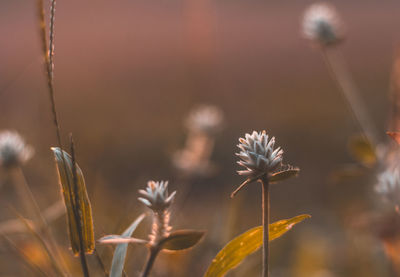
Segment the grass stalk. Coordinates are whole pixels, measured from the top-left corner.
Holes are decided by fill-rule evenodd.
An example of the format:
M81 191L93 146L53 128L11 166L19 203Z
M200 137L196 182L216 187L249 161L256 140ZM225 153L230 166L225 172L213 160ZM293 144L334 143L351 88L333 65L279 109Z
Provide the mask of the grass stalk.
M99 265L101 269L104 274L105 277L108 277L108 273L102 260L100 254L96 251L98 250L94 249L94 254Z
M60 149L64 167L64 171L67 172L66 161L64 156L63 147L61 136L60 126L57 114L57 110L54 89L54 75L53 70L54 64L53 60L54 52L54 37L55 33L54 29L55 23L55 7L56 1L52 0L51 5L50 17L49 46L47 48L46 29L43 0L37 0L40 31L43 57L45 62L44 65L47 78L47 83L49 94L54 124L56 131L57 142ZM83 273L85 277L90 277L83 245L83 236L81 230L81 224L79 212L80 211L79 206L73 205L73 211L75 219L76 219L80 245L80 259ZM74 188L77 187L76 165L74 158L74 153L71 153L73 161L73 179ZM67 177L68 187L71 188L69 179ZM71 150L74 152L73 141L71 145ZM78 201L75 197L75 205ZM74 189L75 193L78 190Z
M89 277L89 272L86 257L83 240L81 217L80 213L81 209L78 197L79 194L78 189L78 182L76 168L75 151L74 142L71 134L70 139L71 150L72 166L72 172L73 178L72 182L73 186L73 193L70 194L73 200L73 209L75 220L77 225L77 229L79 238L79 253L82 270L85 277Z
M65 276L65 274L63 270L55 258L48 244L38 232L30 225L28 221L17 213L18 217L25 226L28 231L36 238L41 245L45 251L58 277L59 276Z
M49 248L52 254L56 259L59 268L63 268L63 271L66 272L66 265L60 251L57 243L45 218L41 212L40 208L27 182L21 167L16 168L12 169L12 174L17 192L18 195L26 211L32 220L36 230L43 234L50 247Z
M263 234L263 238L262 261L262 277L269 277L269 233L270 211L270 204L269 183L268 176L264 175L261 180L262 188L262 216Z
M360 95L360 93L346 65L345 61L340 52L336 48L328 47L321 48L324 59L332 77L336 82L342 94L345 99L354 118L364 136L372 145L376 146L378 142L378 134L368 113L365 105Z
M6 241L9 247L9 249L13 251L18 257L27 267L31 269L32 273L34 273L36 277L37 276L41 276L48 277L49 275L37 265L30 260L28 256L24 253L24 251L17 246L10 238L3 234L0 234L4 240L5 241Z
M49 94L53 119L54 124L56 129L56 134L58 145L62 150L62 142L60 132L60 126L57 114L57 110L55 98L54 87L53 61L54 49L54 30L55 8L55 0L52 0L51 11L51 16L50 20L51 24L50 31L50 47L48 48L47 46L45 17L43 0L37 0L39 21L40 29L40 33L42 48L42 52L44 60L44 65L47 78L47 83Z

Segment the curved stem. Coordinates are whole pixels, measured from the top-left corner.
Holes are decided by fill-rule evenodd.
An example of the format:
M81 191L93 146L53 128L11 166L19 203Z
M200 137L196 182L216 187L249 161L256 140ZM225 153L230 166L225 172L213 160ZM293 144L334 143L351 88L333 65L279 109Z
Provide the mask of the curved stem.
M378 141L378 134L368 113L364 102L363 102L358 89L353 80L351 75L346 66L345 61L338 51L332 48L323 48L322 53L327 66L333 78L337 83L339 88L349 107L356 122L359 126L363 134L372 145L376 146Z
M157 255L159 253L159 249L151 246L149 256L147 261L143 272L141 276L142 277L148 277L153 266Z
M267 176L266 175L261 179L262 187L262 214L263 236L263 251L262 262L263 266L262 273L262 277L269 277L269 233L270 211L270 204L269 185L269 181Z

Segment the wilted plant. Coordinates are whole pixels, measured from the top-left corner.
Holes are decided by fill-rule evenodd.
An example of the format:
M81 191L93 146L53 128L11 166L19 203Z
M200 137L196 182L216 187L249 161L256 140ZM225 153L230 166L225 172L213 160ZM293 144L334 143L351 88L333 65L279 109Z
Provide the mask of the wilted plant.
M291 228L295 224L309 217L309 215L303 215L287 220L282 220L270 225L270 197L269 190L270 184L298 175L299 169L289 166L282 166L283 154L283 150L279 147L275 147L275 138L267 135L266 131L257 132L253 130L252 134L246 134L244 139L240 137L238 147L241 151L236 154L240 159L237 163L245 168L245 170L239 170L238 174L248 178L232 193L231 197L235 196L244 186L252 182L257 181L261 183L262 187L262 226L254 228L237 237L229 243L221 250L213 261L204 277L216 277L223 276L229 270L239 264L241 260L258 249L261 245L263 246L262 271L262 276L269 276L269 241L274 239L280 236Z
M173 201L176 193L168 194L168 181L149 181L145 190L138 190L141 196L137 199L151 210L153 223L148 239L131 238L132 234L145 216L141 215L133 222L129 228L124 231L122 235L111 235L101 238L98 242L106 244L118 244L114 253L112 265L110 272L110 277L118 277L122 276L127 247L127 243L145 244L149 251L149 255L141 276L144 277L149 276L151 270L154 264L156 258L160 251L166 250L171 251L175 251L184 250L193 247L203 236L205 232L190 230L182 230L171 232L172 228L170 224L170 212L169 208Z

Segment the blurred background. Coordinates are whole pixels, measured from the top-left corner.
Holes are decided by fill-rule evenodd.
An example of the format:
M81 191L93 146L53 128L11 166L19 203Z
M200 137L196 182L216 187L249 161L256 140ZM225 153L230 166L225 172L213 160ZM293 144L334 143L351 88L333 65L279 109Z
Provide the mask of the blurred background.
M56 97L64 142L71 131L74 135L78 162L84 173L93 209L96 239L106 234L120 233L145 209L137 200L137 190L145 187L147 180L170 180L170 190L177 190L177 201L172 217L173 229L188 228L207 230L207 235L200 245L183 254L162 254L155 264L153 276L202 276L219 249L235 236L261 223L261 187L254 182L233 199L228 198L230 194L244 179L236 174L236 139L253 130L267 130L285 150L284 161L301 168L300 176L272 187L271 216L273 221L308 212L312 217L272 244L272 277L397 276L393 265L385 254L385 247L372 225L358 222L376 212L380 199L374 192L375 177L372 173L339 182L332 179L333 172L341 166L355 162L347 150L348 139L359 131L324 63L320 51L300 35L300 23L303 12L313 1L290 1L187 0L85 1L57 1L56 23L55 74ZM43 210L61 197L51 149L56 143L42 62L35 1L1 0L0 8L0 129L17 130L35 150L35 156L23 167L26 177ZM389 114L389 89L392 66L400 39L400 2L392 0L333 1L346 25L346 40L340 47L384 142ZM205 104L218 106L224 114L223 130L216 134L210 159L216 167L207 175L183 173L173 165L174 154L184 147L188 132L184 122L192 109ZM2 221L16 217L9 206L19 207L11 181L3 173L0 177L0 217ZM30 271L0 242L0 276L21 276ZM145 248L130 247L126 269L128 276L137 276L145 257ZM228 276L257 276L260 269L260 253L255 253ZM65 217L53 221L57 236L79 277L79 264L68 249ZM35 248L28 236L19 234L16 238L24 249L40 260L40 253L32 254ZM113 249L99 244L97 250L109 269ZM138 229L138 236L145 237L151 223L149 219ZM96 267L96 261L90 258L91 267Z

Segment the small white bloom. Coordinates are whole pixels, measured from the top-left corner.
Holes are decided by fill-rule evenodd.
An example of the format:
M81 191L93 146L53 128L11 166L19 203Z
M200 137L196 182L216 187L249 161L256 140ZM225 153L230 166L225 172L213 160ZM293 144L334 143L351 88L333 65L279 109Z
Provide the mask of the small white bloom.
M302 24L302 31L304 36L308 39L313 40L324 45L329 45L334 44L340 41L343 37L343 29L342 22L337 13L334 7L326 3L317 3L312 5L305 11Z
M23 139L17 132L13 131L2 131L0 134L0 166L7 168L21 165L27 161L33 156L34 150L33 148L25 144Z
M390 168L385 171L378 176L378 182L375 188L376 191L383 196L388 200L397 206L400 204L400 172L399 168Z
M280 167L283 157L283 150L279 147L274 150L275 143L275 139L273 136L270 140L265 131L259 132L254 131L251 135L246 133L245 138L239 138L240 144L237 145L241 151L235 154L241 159L238 164L246 168L244 170L238 171L238 174L246 176L251 179L261 177L262 175L272 173L279 165Z
M204 105L206 106L201 106L193 110L189 115L186 121L186 125L189 130L200 132L211 133L215 133L220 129L223 122L223 113L218 107L209 105Z
M139 193L143 196L138 198L139 202L140 201L155 212L161 212L167 209L171 204L175 196L176 192L175 190L171 195L168 195L168 181L155 182L157 181L148 181L146 190L139 190Z
M175 190L171 195L168 195L168 181L155 182L157 181L149 181L146 190L139 190L139 193L144 197L140 197L137 199L143 203L153 211L153 223L151 233L149 236L150 239L149 244L151 245L155 245L163 238L168 237L172 228L169 223L170 221L170 212L168 209L172 202L175 196L176 192Z

